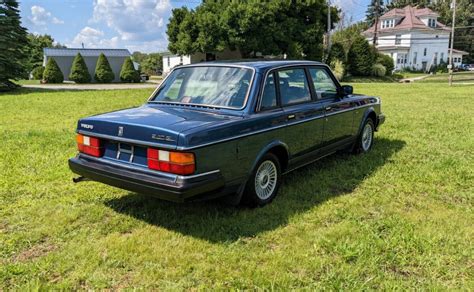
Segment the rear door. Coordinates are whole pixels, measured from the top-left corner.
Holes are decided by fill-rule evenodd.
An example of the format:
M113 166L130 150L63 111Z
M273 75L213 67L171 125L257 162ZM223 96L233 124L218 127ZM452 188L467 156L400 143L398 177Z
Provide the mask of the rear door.
M312 67L308 69L311 77L316 97L319 102L324 109L325 116L324 123L324 130L322 146L328 146L329 150L333 148L351 141L353 137L354 104L349 99L341 98L338 92L338 86L333 76L326 67Z
M277 71L278 89L281 105L286 116L287 124L285 136L290 152L295 163L317 153L323 138L323 125L324 109L316 102L316 98L312 93L308 70L303 67L294 67L281 69Z

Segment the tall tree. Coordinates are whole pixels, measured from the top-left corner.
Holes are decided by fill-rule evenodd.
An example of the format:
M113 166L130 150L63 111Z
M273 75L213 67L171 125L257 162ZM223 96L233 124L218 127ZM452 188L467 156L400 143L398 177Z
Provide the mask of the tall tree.
M97 61L96 66L94 77L95 80L100 83L109 83L113 81L115 77L115 76L111 68L107 58L103 53L101 53Z
M74 59L72 64L71 71L69 77L69 79L77 83L89 83L91 80L91 76L88 70L88 68L81 54L79 52Z
M21 21L18 6L18 2L15 0L5 0L0 3L0 90L8 90L17 87L9 80L14 79L18 79L25 76L25 69L23 65L25 57L25 48L27 44L26 29L21 26Z
M152 75L157 74L157 72L162 70L162 56L158 53L149 53L144 59L140 65L141 65L141 70L146 73Z
M218 52L226 48L239 50L244 57L256 57L257 53L278 55L285 54L293 58L303 57L311 59L320 59L322 55L322 37L327 28L327 7L325 1L286 1L282 0L266 2L262 1L232 1L228 0L219 2L213 1L205 1L193 11L186 8L174 9L167 30L169 41L169 50L176 54L192 54L198 52ZM331 13L333 23L338 22L338 11L333 6Z
M382 0L370 0L370 4L368 6L366 13L366 22L367 22L369 26L371 26L375 23L375 19L377 15L380 16L386 12L386 8L384 5L384 1Z

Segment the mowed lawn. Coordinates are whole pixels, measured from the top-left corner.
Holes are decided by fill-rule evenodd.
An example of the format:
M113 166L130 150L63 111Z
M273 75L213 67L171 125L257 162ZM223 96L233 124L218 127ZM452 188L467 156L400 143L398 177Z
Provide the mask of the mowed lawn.
M354 289L474 289L474 86L449 87L444 84L379 84L355 84L355 92L381 96L387 120L377 134L373 151L366 155L338 154L287 175L275 201L266 207L254 209L227 206L218 202L178 204L161 201L94 182L72 183L73 174L68 170L67 159L76 154L75 127L78 118L94 114L142 104L153 89L110 91L60 91L20 90L12 94L0 94L0 290L18 289L65 288L81 289L102 288L118 289L132 287L166 289L216 288L269 289L299 288Z

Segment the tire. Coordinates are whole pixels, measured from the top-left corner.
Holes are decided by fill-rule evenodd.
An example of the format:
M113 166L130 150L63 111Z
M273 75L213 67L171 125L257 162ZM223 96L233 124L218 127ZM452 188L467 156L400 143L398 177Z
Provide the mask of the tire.
M370 151L372 147L374 140L375 127L372 119L368 118L365 122L355 144L353 151L353 153L357 154L366 153Z
M248 180L244 192L243 203L252 207L263 206L271 202L276 197L281 181L281 166L278 158L273 153L266 153L258 163Z

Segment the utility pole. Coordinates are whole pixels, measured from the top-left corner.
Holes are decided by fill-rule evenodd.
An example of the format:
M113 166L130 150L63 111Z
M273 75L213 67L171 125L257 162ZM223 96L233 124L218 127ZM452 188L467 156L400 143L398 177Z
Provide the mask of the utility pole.
M376 46L377 42L377 34L378 28L379 8L380 0L375 0L375 26L373 40L373 45Z
M452 22L451 41L450 46L449 63L448 67L449 71L449 86L453 85L452 84L453 74L453 57L452 59L453 50L454 36L455 26L456 6L456 0L453 0L452 5L453 11Z
M331 28L331 11L330 0L327 1L328 9L327 26L327 41L328 55L331 45L331 38L330 34Z

